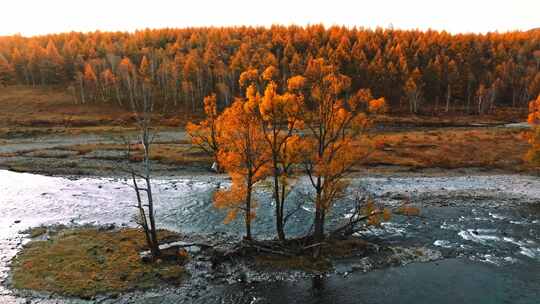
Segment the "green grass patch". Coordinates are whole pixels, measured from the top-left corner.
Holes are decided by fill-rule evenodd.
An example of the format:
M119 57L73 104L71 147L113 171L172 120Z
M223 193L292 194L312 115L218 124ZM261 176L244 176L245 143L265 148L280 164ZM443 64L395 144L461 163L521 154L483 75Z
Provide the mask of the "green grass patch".
M62 231L46 241L34 241L29 243L15 258L12 264L13 288L55 293L63 295L84 298L91 298L99 294L117 294L131 290L152 288L164 283L176 284L181 282L186 273L181 263L170 261L158 261L152 264L144 263L140 260L139 252L146 249L144 235L139 229L125 229L109 231L101 231L95 228L80 228ZM159 237L164 238L170 238L174 233L162 230Z

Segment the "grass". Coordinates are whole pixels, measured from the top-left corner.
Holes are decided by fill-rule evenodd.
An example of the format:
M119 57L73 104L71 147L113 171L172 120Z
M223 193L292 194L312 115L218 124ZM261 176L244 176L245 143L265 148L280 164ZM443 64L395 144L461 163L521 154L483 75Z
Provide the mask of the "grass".
M529 145L523 138L522 131L518 130L499 128L475 128L471 129L442 129L430 131L414 131L383 133L376 136L377 140L384 144L362 163L365 166L384 165L409 167L417 169L434 168L452 169L461 168L482 168L499 169L511 171L525 171L530 169L523 159Z
M109 231L101 231L95 228L78 228L80 229L65 230L53 236L47 241L32 241L17 255L12 264L13 286L18 289L55 293L63 295L89 299L99 294L116 294L130 290L152 288L164 282L175 284L181 282L186 273L183 267L178 262L163 261L150 264L141 262L139 252L145 249L144 234L138 229L125 229ZM173 232L161 231L159 237L164 238L174 236Z
M125 151L126 149L126 145L122 144L101 144L93 143L91 144L82 144L59 148L65 150L77 152L78 153L76 154L83 155L99 150L121 151Z
M0 113L0 126L9 127L17 126L22 127L52 127L56 126L65 127L82 127L89 126L118 125L129 123L132 119L131 114L112 105L92 105L88 104L84 105L76 104L73 97L63 89L47 87L48 88L36 88L21 86L3 87L0 96L0 104L2 104L2 113Z
M419 116L406 113L394 113L377 117L377 123L389 126L391 131L375 131L376 139L384 144L369 157L357 165L356 170L368 168L374 170L428 169L433 168L448 169L471 168L498 169L513 172L521 172L532 170L522 159L530 145L522 138L520 130L491 127L470 127L471 124L493 125L509 122L526 120L526 109L499 109L492 114L481 116L446 113L434 111L432 116ZM75 104L73 98L64 89L48 88L35 88L16 86L1 89L0 100L2 107L0 114L0 138L19 138L58 133L68 133L74 135L88 133L120 134L134 131L133 118L129 111L110 105ZM160 142L153 145L150 159L167 166L176 167L209 167L213 159L184 140L176 142ZM21 171L32 171L32 164L27 164L23 161L14 162L10 158L21 156L61 159L72 162L84 162L80 157L95 151L122 151L125 147L121 144L102 144L96 143L57 148L56 150L73 150L77 155L52 154L48 151L26 151L22 153L0 153L0 158L4 158L3 165ZM157 121L158 128L178 127L184 124L187 116L180 113L174 113ZM121 160L121 156L101 156L97 152L93 158L99 160L112 161ZM134 162L142 160L141 149L133 151L130 161ZM417 130L399 130L398 126L413 126ZM466 129L455 127L469 125ZM78 167L76 163L68 167ZM32 152L36 155L28 155ZM436 128L442 126L447 128Z
M387 125L437 127L446 127L465 126L473 124L495 125L513 122L520 122L525 120L527 116L527 108L497 108L493 113L482 115L465 115L466 109L461 108L454 112L446 112L435 109L431 109L427 111L431 115L412 115L407 111L395 111L389 114L383 115L379 115L376 119L376 123Z
M385 167L391 170L407 168L411 170L417 170L434 168L445 169L460 169L464 168L489 169L496 169L511 172L528 172L534 169L525 162L523 158L529 148L521 130L492 127L478 127L474 128L446 128L429 130L380 132L374 133L375 140L382 143L370 156L358 164L355 169L384 170ZM91 143L66 147L52 148L52 150L65 150L67 154L57 153L50 154L48 149L37 149L20 153L0 153L0 157L5 158L4 165L9 165L12 170L27 171L26 161L22 160L14 162L10 160L18 156L29 156L35 159L40 157L60 159L68 163L72 168L79 167L84 171L84 161L81 157L97 151L124 151L126 147L122 144ZM199 149L184 142L160 142L153 144L150 159L165 166L198 167L211 167L212 158ZM129 161L137 162L142 160L142 150L138 147L134 147ZM101 155L97 153L92 157L97 160L123 160L123 155L115 156Z
M35 135L57 133L69 133L78 134L88 132L96 133L101 132L120 132L134 129L135 117L132 112L113 103L83 104L77 104L73 96L65 88L45 87L10 86L0 88L0 103L2 107L0 114L0 137L26 137ZM156 126L168 128L177 128L185 125L188 118L196 115L182 112L175 112L167 115L156 117Z
M151 150L150 159L166 165L200 165L209 166L212 162L212 158L198 148L188 145L184 142L177 143L154 143ZM125 151L127 146L120 144L85 144L83 145L79 145L60 148L64 150L75 151L79 155L85 155L95 151ZM135 162L142 161L143 155L142 147L138 146L134 146L130 156L130 161ZM99 159L101 157L95 157Z

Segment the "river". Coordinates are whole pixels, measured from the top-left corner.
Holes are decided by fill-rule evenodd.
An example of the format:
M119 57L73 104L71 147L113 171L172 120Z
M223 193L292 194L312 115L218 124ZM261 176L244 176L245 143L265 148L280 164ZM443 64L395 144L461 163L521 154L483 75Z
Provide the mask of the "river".
M361 189L369 192L377 202L391 207L398 206L404 198L421 208L421 217L406 218L397 216L380 228L366 231L363 236L382 239L389 244L403 244L427 247L441 252L445 258L434 262L409 264L405 266L375 270L365 273L350 271L356 261L343 261L336 264L336 270L332 274L272 282L233 283L209 286L207 290L192 297L181 288L167 288L157 291L139 292L115 299L103 299L102 303L348 303L540 303L540 178L521 175L474 175L470 176L405 177L358 177L351 180L351 192ZM27 239L19 232L29 227L62 223L67 224L100 224L133 225L133 194L128 182L121 178L85 177L52 177L0 170L0 281L7 279L9 262ZM229 181L223 176L197 175L155 178L157 218L160 227L191 233L203 233L224 232L235 235L242 234L242 223L223 224L224 214L212 207L211 198L213 190L229 185ZM259 205L253 231L260 238L271 237L273 230L271 196L264 184L257 189ZM87 303L81 300L56 298L21 298L5 287L0 287L0 303ZM313 210L307 203L292 219L287 228L289 235L303 234L309 228ZM335 207L329 219L330 226L344 219L351 210L352 199L342 199ZM297 183L298 192L291 194L291 201L303 200L309 188L305 180L300 179Z

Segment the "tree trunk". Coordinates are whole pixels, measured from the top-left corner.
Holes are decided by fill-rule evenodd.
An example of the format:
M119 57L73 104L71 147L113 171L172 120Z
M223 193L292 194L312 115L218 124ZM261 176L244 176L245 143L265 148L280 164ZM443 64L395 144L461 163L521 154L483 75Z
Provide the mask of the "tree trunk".
M321 177L317 177L317 185L316 192L317 190L316 201L316 206L314 222L314 243L316 244L322 242L324 239L324 208L322 200L322 184ZM314 258L319 258L321 254L321 250L320 246L315 246L313 254Z
M149 160L150 148L149 129L148 131L149 126L145 124L143 127L143 140L144 156L144 162L145 178L147 190L149 220L150 224L150 234L152 239L151 250L154 257L159 257L160 253L156 229L155 220L155 216L153 202L153 196L150 179L150 165Z
M117 85L115 85L115 93L118 105L121 106L122 106L122 102L121 100L119 86Z
M279 178L277 168L274 168L274 194L276 206L275 204L276 229L279 241L285 241L284 225L283 220L283 212L282 199L280 193Z
M85 98L84 87L82 79L82 77L79 81L80 89L81 99L81 103L84 104L86 103Z
M153 244L148 225L146 213L143 206L142 199L140 193L140 189L137 184L136 177L134 172L132 172L132 179L134 186L136 194L138 205L139 212L141 220L141 225L145 234L145 238L150 249L154 246L151 245ZM154 256L155 252L151 251L153 256Z
M449 112L450 107L451 93L451 89L450 85L448 85L447 90L446 103L446 107L445 112Z
M246 204L245 216L246 234L245 239L250 241L251 239L252 241L251 224L251 202L252 186L251 177L248 177L248 183L246 196L246 200L245 204Z

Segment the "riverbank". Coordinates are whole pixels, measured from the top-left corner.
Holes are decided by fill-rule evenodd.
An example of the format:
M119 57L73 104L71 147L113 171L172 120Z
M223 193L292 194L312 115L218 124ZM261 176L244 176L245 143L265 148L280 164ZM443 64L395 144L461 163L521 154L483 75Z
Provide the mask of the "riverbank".
M523 160L529 146L523 137L523 129L499 127L470 127L455 129L439 129L431 131L378 131L373 134L373 140L381 143L367 158L357 164L353 169L353 175L427 175L499 173L522 173L535 174L537 170L529 165ZM67 175L98 176L124 176L126 167L139 165L140 151L135 148L128 159L124 142L128 139L134 142L136 138L136 131L124 131L119 132L106 132L48 135L2 139L0 146L0 168L16 171L62 176ZM212 158L192 145L184 132L181 128L158 131L151 152L151 159L154 174L158 176L199 175L211 174Z
M0 114L0 168L20 172L26 172L60 176L123 176L126 165L136 166L141 157L141 149L134 146L130 157L126 156L126 142L136 142L137 132L131 112L108 105L74 104L73 98L64 90L56 88L4 87L0 98L3 110ZM396 113L376 117L375 127L369 135L372 141L377 143L376 148L369 156L354 167L355 174L435 175L456 172L460 174L489 172L506 173L536 173L535 169L529 166L523 159L529 146L522 134L527 131L527 124L514 124L526 120L526 112L518 109L502 109L490 115L481 116L446 113L440 116L420 116ZM198 113L175 112L155 117L155 138L150 155L154 174L158 176L171 176L201 174L211 174L212 158L196 147L192 146L184 128L188 120L200 120Z

